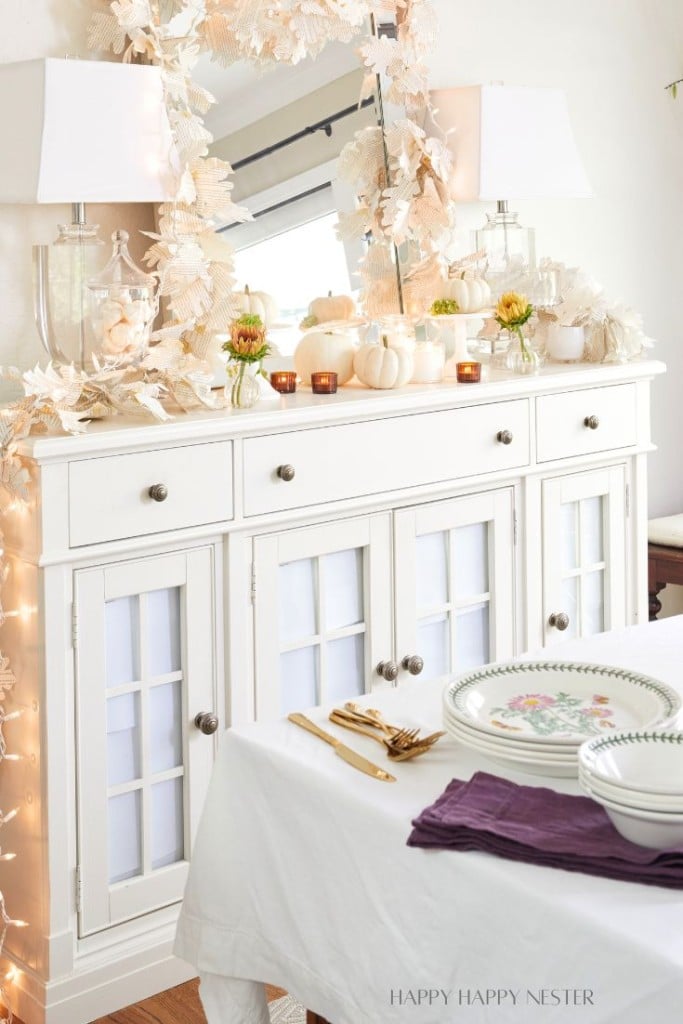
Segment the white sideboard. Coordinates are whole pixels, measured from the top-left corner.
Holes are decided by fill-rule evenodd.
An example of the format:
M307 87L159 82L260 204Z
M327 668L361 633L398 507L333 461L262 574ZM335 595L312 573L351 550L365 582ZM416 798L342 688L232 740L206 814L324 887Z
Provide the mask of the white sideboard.
M24 610L3 628L3 645L19 677L13 699L27 712L6 731L25 760L3 765L3 808L22 808L2 838L18 859L0 866L9 909L31 927L9 932L7 947L17 966L16 1009L25 1024L81 1024L190 977L190 970L171 956L175 919L218 734L228 725L397 684L417 672L428 678L647 618L646 529L646 457L650 449L650 389L661 363L645 362L622 366L555 367L532 379L500 376L479 385L412 386L393 393L349 387L328 398L303 392L248 411L180 415L164 425L123 419L92 424L84 436L42 436L23 444L36 483L29 509L8 513L5 542L12 570L3 594L6 606Z

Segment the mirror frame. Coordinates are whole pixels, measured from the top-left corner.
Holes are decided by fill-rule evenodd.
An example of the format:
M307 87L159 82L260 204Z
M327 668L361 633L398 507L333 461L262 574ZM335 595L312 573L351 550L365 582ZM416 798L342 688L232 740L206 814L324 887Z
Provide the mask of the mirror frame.
M154 337L158 340L181 340L191 354L203 359L213 336L241 311L235 285L232 247L213 230L213 217L243 221L251 215L232 201L229 163L206 155L212 138L202 121L214 98L192 79L192 70L203 51L225 65L244 58L262 66L277 62L292 64L318 55L331 40L350 42L362 33L358 52L365 74L361 99L381 83L384 100L403 107L406 115L387 126L361 130L339 157L343 176L355 182L359 205L354 214L340 219L340 233L347 237L373 237L361 265L361 304L368 316L396 310L396 280L400 295L405 285L402 271L441 274L444 252L454 223L453 206L447 191L452 168L448 148L421 128L430 107L425 58L436 41L436 17L430 0L318 0L319 13L310 14L310 0L292 0L286 10L275 10L267 0L206 0L199 9L195 0L109 0L93 14L89 34L90 49L112 52L124 61L152 62L160 67L178 162L175 200L160 205L157 230L144 260L157 275L168 319ZM398 249L409 258L399 261Z

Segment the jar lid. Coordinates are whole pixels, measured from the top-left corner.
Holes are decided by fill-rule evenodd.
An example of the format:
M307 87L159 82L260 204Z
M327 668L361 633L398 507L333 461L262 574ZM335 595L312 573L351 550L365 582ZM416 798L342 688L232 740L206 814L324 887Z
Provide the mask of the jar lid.
M113 250L112 255L101 273L91 279L88 283L88 287L94 289L106 288L113 285L118 285L126 287L152 287L155 280L153 276L145 273L133 263L128 250L129 233L124 230L117 230L112 234Z

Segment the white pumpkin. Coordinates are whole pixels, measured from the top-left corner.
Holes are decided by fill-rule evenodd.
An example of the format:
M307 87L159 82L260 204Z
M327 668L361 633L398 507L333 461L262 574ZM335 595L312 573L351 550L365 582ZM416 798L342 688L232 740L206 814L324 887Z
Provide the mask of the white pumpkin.
M411 380L414 366L413 353L407 348L393 348L389 346L387 335L382 335L382 344L366 344L360 347L354 359L354 370L359 380L367 386L376 389L400 388Z
M356 352L356 339L352 334L339 331L312 330L303 336L294 353L294 366L303 383L310 384L311 373L321 371L337 372L338 386L345 385L354 375L354 356Z
M251 291L249 286L245 286L244 292L239 293L237 297L243 313L247 314L258 315L266 327L270 327L276 322L278 315L278 306L276 301L273 297L266 293L261 291Z
M443 297L454 299L458 304L461 313L475 313L484 309L491 304L491 290L487 282L481 277L466 277L460 276L448 280L443 287Z
M336 320L350 320L355 314L355 302L349 295L339 295L335 296L330 292L328 296L315 298L309 305L308 314L319 323L323 323Z

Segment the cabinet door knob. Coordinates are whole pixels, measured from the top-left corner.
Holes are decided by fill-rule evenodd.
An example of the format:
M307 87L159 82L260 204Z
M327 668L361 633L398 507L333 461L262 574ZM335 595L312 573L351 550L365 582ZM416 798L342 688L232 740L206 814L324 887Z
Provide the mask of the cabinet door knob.
M564 631L568 628L570 620L568 614L564 612L552 613L548 620L549 625L556 628L560 631Z
M195 717L194 722L196 727L205 735L212 735L217 731L219 724L219 719L213 712L200 712Z
M423 671L424 665L423 659L417 655L410 656L405 656L402 660L401 664L403 669L408 671L411 675L418 675Z
M295 467L289 464L285 464L278 467L277 474L279 478L286 482L291 482L295 476Z
M168 496L168 488L162 483L151 485L148 491L149 497L156 502L162 502L166 500Z
M381 676L386 680L390 682L395 681L399 673L399 666L395 661L390 660L380 662L377 667L377 674Z
M513 435L511 431L507 429L497 432L496 438L498 442L504 445L508 445L512 443L513 439Z
M600 422L598 416L594 415L591 415L584 418L584 426L592 430L598 429Z

